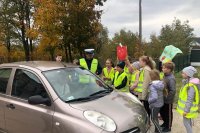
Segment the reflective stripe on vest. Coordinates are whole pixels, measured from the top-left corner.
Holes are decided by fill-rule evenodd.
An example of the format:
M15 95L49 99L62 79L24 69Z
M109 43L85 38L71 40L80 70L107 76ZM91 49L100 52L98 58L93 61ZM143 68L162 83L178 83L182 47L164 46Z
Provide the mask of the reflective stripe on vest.
M122 82L126 76L127 76L125 72L123 72L120 76L118 71L117 73L116 71L114 79L114 87L116 87L122 84ZM129 92L128 83L127 81L127 85L123 88L122 88L118 91L125 92ZM118 75L119 75L119 76L118 77Z
M139 79L138 85L136 89L134 89L134 91L139 92L141 93L143 90L142 85L143 87L144 75L144 70L142 70L141 72L140 70Z
M98 65L98 60L97 59L93 59L91 65L90 71L93 73L96 73ZM81 60L80 58L80 66L82 66L84 68L89 70L88 65L87 67L87 63L83 57Z
M128 82L129 83L131 79L131 72L130 74L129 70L127 66L124 67L124 72L125 72L127 76Z
M178 103L177 108L177 112L181 114L182 116L185 110L187 100L188 96L188 89L191 87L193 87L195 91L195 96L191 109L190 107L190 112L186 114L188 115L184 116L187 118L196 118L198 116L198 112L199 98L199 92L197 86L191 83L186 84L181 90L180 90Z
M136 79L136 75L140 72L136 70L131 76L130 86L131 86L135 83Z

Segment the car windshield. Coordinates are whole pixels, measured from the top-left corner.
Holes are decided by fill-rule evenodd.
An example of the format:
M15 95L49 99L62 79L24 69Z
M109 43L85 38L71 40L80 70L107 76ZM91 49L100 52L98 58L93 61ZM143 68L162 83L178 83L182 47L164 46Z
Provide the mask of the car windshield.
M47 79L51 85L54 89L57 94L62 100L66 102L76 101L85 101L87 97L87 100L97 98L104 96L109 93L106 92L111 92L111 89L105 83L101 81L101 79L96 76L89 71L82 68L77 68L79 67L75 68L65 68L48 71L43 72L44 75Z

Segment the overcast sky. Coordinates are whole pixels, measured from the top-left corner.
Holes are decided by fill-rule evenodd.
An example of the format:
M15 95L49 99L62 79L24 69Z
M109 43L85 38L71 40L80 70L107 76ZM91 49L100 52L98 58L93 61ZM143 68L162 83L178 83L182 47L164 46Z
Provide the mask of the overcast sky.
M144 38L149 41L149 37L151 33L156 33L154 34L159 35L160 30L162 26L163 25L167 24L171 24L175 17L181 20L182 22L186 20L189 20L189 24L194 28L194 33L195 35L200 37L200 0L142 0L143 16L143 38ZM107 1L103 7L104 11L102 18L102 22L104 26L108 28L109 32L109 36L111 37L115 34L113 33L119 32L120 29L125 28L126 30L130 30L134 32L138 32L139 18L138 20L139 14L138 12L139 10L138 4L139 0L107 0Z

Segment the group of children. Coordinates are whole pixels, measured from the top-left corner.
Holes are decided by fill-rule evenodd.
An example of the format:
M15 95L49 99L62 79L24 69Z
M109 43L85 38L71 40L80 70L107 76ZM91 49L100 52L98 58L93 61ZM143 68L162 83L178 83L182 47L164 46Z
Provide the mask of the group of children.
M104 81L111 85L116 89L122 92L129 92L136 96L140 99L144 106L147 112L151 118L156 128L155 132L169 132L171 131L173 116L172 107L173 109L173 103L176 92L176 82L175 77L173 73L175 66L173 62L169 62L162 64L162 72L156 70L156 66L154 61L150 57L146 56L139 57L139 61L134 62L131 64L128 59L121 61L117 64L115 68L111 59L106 59L106 66L103 70L102 77ZM194 67L190 66L183 69L182 74L183 80L183 86L180 91L178 103L177 108L178 113L180 113L183 117L184 124L188 133L192 133L192 124L191 119L196 118L198 114L199 96L199 92L198 87L199 83L199 79L193 77L197 71ZM159 113L163 121L163 123L160 127L158 119Z

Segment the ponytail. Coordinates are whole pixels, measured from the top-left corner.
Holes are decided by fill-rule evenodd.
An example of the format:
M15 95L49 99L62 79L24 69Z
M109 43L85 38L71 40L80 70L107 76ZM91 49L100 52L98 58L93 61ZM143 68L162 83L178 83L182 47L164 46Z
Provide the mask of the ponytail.
M147 56L141 56L140 59L144 62L145 62L147 66L148 66L153 70L155 67L155 63L151 57ZM154 63L153 64L153 62L154 62Z

